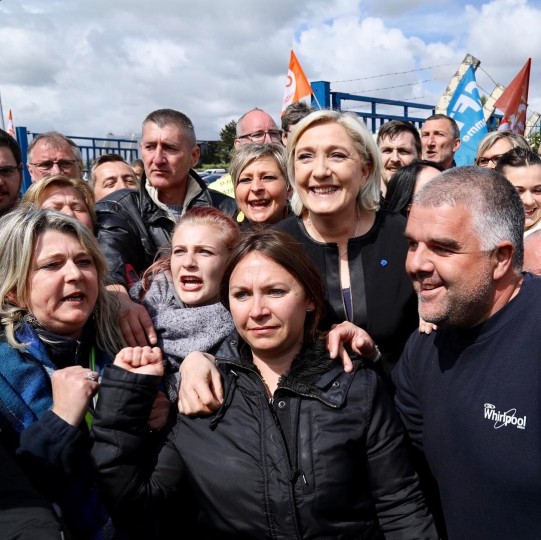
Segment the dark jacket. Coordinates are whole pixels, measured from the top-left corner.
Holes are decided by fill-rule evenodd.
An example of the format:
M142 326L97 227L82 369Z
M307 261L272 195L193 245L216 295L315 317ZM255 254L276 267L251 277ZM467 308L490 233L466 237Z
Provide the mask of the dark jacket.
M0 539L5 540L61 540L60 526L54 516L50 503L38 493L28 478L18 466L14 458L8 452L0 441ZM0 431L0 440L2 435Z
M367 234L348 240L348 256L353 313L352 322L368 332L380 349L384 368L388 373L396 363L410 334L418 327L419 322L416 296L410 280L405 270L405 262L408 248L404 236L406 221L402 215L380 210L376 214L375 224ZM291 216L276 225L276 228L292 235L301 245L320 271L326 283L326 313L320 324L321 329L327 330L334 324L347 320L340 280L338 244L318 242L309 235L298 217Z
M215 416L200 418L180 417L149 479L148 459L144 457L146 439L145 422L160 378L133 374L113 366L108 367L102 385L93 432L95 438L94 453L108 501L117 510L122 506L135 517L144 508L147 516L155 515L168 497L184 482L188 484L200 509L197 538L241 538L268 539L333 538L382 539L378 521L387 538L414 539L435 538L432 520L426 509L416 477L409 464L402 429L391 400L385 393L376 374L358 363L355 373L349 374L329 359L323 341L300 352L270 401L264 383L249 355L239 358L236 336L225 341L216 356L224 379L224 403ZM178 526L182 528L183 519L182 508L178 508Z
M112 193L96 203L97 225L97 237L108 264L110 277L112 281L126 286L138 280L142 273L153 263L159 248L170 242L175 224L166 211L155 203L146 190L146 180L144 176L139 191L131 190L120 190ZM201 189L198 195L190 200L185 210L197 206L213 206L233 217L238 213L235 200L218 192L207 189L205 184L194 171L190 171L190 175L199 185Z
M17 334L17 341L30 344L23 350L17 350L0 338L0 425L5 446L13 455L17 454L17 462L36 488L47 500L56 504L62 511L64 525L77 540L97 538L110 521L96 490L94 469L89 452L91 443L86 422L79 428L70 425L50 410L53 404L50 377L52 373L61 367L66 367L63 363L87 365L91 345L86 338L90 339L94 327L86 326L82 342L64 337L58 345L45 347L33 326L25 324ZM96 351L96 371L100 372L109 360L104 353Z

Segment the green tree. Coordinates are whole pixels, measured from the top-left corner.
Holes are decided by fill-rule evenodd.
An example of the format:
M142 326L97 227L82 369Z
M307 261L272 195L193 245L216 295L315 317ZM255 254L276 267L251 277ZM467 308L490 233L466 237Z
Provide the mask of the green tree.
M533 151L538 152L539 147L541 142L541 134L538 130L537 132L531 133L530 134L527 138L531 147Z
M231 151L234 147L234 143L236 136L236 120L232 120L224 126L220 133L220 140L219 145L220 149L219 154L222 162L229 162L229 156Z

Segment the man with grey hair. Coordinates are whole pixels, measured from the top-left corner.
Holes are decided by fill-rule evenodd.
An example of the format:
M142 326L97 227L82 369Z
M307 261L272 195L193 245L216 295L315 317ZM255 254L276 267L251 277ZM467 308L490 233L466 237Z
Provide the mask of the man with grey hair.
M33 138L29 145L27 155L27 167L33 183L48 176L59 174L63 174L72 178L83 178L83 161L81 152L78 146L70 139L64 135L58 132L53 131L42 133Z
M234 143L235 147L252 142L261 144L265 143L281 141L281 131L276 124L270 115L261 109L253 108L238 119L236 126L236 138Z
M461 143L459 126L453 118L443 114L434 114L426 119L421 130L422 157L426 160L433 161L440 164L445 170L455 166L454 155L459 148Z
M127 293L127 287L133 282L138 280L142 274L153 262L159 249L170 242L176 220L189 209L196 206L214 206L232 216L236 215L236 205L234 200L222 194L208 190L205 184L192 168L198 162L200 154L192 122L184 113L170 109L160 109L149 114L143 122L141 145L141 153L144 164L144 174L138 191L128 190L116 191L97 203L96 208L98 223L98 240L108 263L110 278L116 285L110 287L117 292L122 303L124 315L121 320L121 328L129 345L145 345L155 341L155 334L148 315L142 306L135 307Z
M524 242L524 263L523 267L525 272L529 272L537 275L541 275L541 230L537 230L525 237Z
M514 187L498 172L477 167L458 167L442 173L425 186L414 198L405 234L409 246L406 267L418 295L420 318L438 325L438 330L429 335L416 333L411 336L392 375L396 388L396 404L414 445L422 451L437 483L449 538L527 539L541 531L541 440L538 427L541 421L541 333L534 331L541 319L541 278L522 273L524 214L523 205Z

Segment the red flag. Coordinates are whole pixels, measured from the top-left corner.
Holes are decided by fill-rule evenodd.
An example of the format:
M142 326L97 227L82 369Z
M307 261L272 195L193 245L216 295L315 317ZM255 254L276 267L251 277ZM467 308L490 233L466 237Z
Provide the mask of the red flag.
M498 129L500 131L509 131L523 135L525 130L526 122L526 113L528 101L529 80L530 76L531 58L529 58L523 68L513 80L500 97L494 104L494 107L499 109L505 114Z
M310 84L301 67L296 56L293 51L291 51L288 74L281 113L283 114L288 105L296 102L313 93Z
M11 109L10 108L8 115L8 120L7 131L14 139L15 137L15 131L13 122L12 113Z

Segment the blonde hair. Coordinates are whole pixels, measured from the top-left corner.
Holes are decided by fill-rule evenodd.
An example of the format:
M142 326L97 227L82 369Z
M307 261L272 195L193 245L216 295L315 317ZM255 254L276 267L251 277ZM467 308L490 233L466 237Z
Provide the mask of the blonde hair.
M94 193L92 189L84 180L76 178L71 178L64 175L60 174L47 177L36 182L27 190L22 199L23 205L29 206L33 205L39 207L43 204L45 191L50 187L71 187L81 196L88 210L94 228L96 225L95 200Z
M285 181L286 189L290 189L290 184L288 178L287 164L284 146L279 143L269 143L265 144L253 143L248 143L240 146L233 150L229 170L234 187L236 188L240 177L244 169L253 162L265 158L270 158L274 160L280 171Z
M482 157L484 153L492 147L498 140L505 140L511 145L511 149L519 147L529 150L531 149L527 140L522 135L509 132L499 131L495 131L487 134L479 144L476 152L475 161L476 163L478 158Z
M96 330L96 345L113 358L125 344L118 325L119 317L119 305L106 288L107 264L95 237L87 227L76 219L61 213L43 209L21 207L0 219L0 321L4 329L7 341L13 348L24 349L26 345L17 341L15 335L23 322L23 318L28 312L27 306L29 302L29 280L35 248L39 238L47 231L57 231L67 235L75 235L82 246L92 257L96 267L98 279L98 296L94 311Z
M295 150L301 136L310 128L316 126L336 123L343 127L352 141L354 147L362 161L369 166L370 171L364 187L360 189L357 198L357 205L360 210L376 211L379 207L381 170L382 170L381 160L377 146L371 133L363 122L357 115L350 113L345 113L329 110L319 110L311 113L300 121L288 139L286 150L287 155L289 179L293 187L294 192L290 200L291 206L296 215L301 215L305 209L303 204L295 188Z

